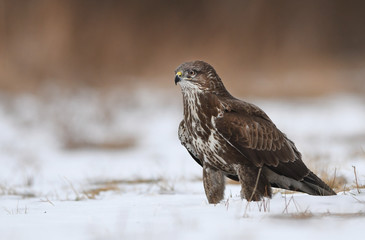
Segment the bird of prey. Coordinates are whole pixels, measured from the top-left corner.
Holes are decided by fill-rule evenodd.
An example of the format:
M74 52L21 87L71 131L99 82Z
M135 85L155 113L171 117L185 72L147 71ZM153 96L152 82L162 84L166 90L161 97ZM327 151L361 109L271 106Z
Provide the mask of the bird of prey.
M303 192L312 195L318 195L323 196L336 194L333 190L303 164L301 153L297 149L294 143L283 133L279 130L265 112L253 104L235 98L227 91L218 75L213 67L204 61L194 61L181 64L175 71L175 83L180 85L183 97L184 116L179 126L178 135L181 143L187 150L195 161L203 167L203 183L206 195L209 203L218 203L224 198L225 176L241 183L241 197L249 201L258 201L265 197L272 197L272 187L274 187Z

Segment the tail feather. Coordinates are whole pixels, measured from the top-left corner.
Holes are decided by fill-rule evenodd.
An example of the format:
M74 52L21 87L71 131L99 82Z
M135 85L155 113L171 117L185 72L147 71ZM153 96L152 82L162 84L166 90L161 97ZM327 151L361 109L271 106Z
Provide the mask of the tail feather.
M296 180L276 173L267 168L266 167L265 171L269 181L272 187L276 187L294 191L298 191L306 193L312 195L326 196L333 195L337 195L333 190L311 171L301 180Z
M308 186L313 190L314 194L308 193L309 194L314 195L327 196L332 195L336 195L336 193L325 183L318 177L312 172L310 171L308 175L301 181Z

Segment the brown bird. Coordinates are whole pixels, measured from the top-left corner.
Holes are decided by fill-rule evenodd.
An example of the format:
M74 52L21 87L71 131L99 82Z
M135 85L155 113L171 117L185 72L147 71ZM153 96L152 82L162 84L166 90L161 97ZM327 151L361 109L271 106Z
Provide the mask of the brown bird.
M194 61L181 64L175 71L175 83L180 85L183 97L184 111L184 117L179 126L178 134L182 145L186 148L194 160L203 167L203 182L206 195L209 203L218 203L224 198L225 176L241 183L241 197L251 201L257 201L263 198L272 196L272 187L298 191L314 195L337 195L334 191L312 172L303 163L301 154L297 149L294 143L283 133L279 130L263 110L252 104L235 98L227 91L218 75L213 67L204 61Z

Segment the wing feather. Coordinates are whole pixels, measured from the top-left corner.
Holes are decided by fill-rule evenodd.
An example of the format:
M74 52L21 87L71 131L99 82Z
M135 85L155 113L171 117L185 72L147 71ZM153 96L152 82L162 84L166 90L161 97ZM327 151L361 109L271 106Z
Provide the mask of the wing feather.
M217 118L215 122L215 125L220 135L224 137L227 141L241 152L251 161L257 166L261 166L264 164L270 166L278 166L279 163L294 162L298 157L294 151L291 143L287 138L266 115L264 112L257 110L253 112L243 111L239 112L235 111L227 111L222 116Z
M240 101L232 104L231 108L215 120L215 125L218 132L230 145L234 147L242 154L244 158L251 162L256 166L266 166L278 174L297 180L301 180L309 174L309 170L305 165L301 159L301 154L296 148L293 142L287 138L285 134L280 131L266 114L261 109L254 105Z

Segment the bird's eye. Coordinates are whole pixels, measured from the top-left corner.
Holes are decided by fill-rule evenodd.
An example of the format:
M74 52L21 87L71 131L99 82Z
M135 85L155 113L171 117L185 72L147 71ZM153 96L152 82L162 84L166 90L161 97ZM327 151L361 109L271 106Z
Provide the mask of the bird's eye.
M190 70L189 73L190 76L195 76L196 74L197 73L193 70Z

